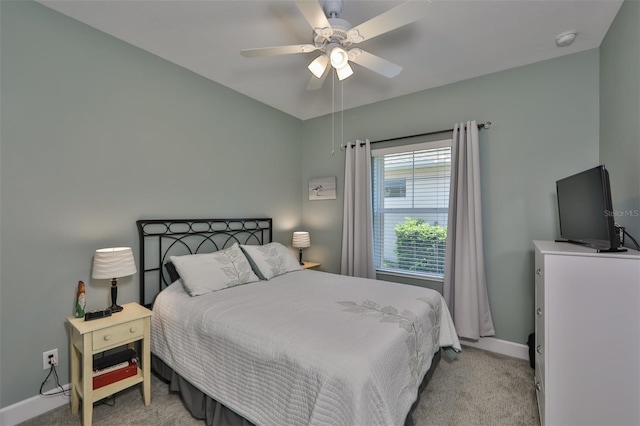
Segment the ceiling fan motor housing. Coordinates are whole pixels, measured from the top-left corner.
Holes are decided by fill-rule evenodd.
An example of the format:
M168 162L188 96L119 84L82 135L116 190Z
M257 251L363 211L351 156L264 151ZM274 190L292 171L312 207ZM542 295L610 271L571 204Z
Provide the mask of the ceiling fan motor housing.
M352 41L348 40L347 34L348 30L352 28L351 23L344 19L338 18L328 18L329 23L331 24L332 32L331 36L327 38L317 34L318 33L314 33L314 44L318 47L331 43L337 43L341 45L346 47L350 45Z

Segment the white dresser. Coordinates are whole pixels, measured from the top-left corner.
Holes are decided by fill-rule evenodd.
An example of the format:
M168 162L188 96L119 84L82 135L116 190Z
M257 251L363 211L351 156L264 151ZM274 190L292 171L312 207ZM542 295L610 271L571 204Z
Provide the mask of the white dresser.
M598 253L593 249L572 244L549 241L535 241L535 330L536 334L535 371L535 383L542 425L640 425L640 253L631 250L621 253Z

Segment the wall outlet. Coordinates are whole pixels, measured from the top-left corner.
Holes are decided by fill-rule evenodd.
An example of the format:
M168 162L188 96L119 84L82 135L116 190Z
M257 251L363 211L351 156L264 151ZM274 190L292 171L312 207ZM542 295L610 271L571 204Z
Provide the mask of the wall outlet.
M58 352L58 348L43 352L43 370L49 370L51 366L50 361L50 357L52 354L56 361L55 362L57 366L59 363Z

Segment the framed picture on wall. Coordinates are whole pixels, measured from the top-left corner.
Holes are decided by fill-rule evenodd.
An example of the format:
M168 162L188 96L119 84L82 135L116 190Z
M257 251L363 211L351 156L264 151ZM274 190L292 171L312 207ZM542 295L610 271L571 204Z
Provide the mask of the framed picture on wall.
M309 178L309 200L327 200L336 199L336 176L331 177Z

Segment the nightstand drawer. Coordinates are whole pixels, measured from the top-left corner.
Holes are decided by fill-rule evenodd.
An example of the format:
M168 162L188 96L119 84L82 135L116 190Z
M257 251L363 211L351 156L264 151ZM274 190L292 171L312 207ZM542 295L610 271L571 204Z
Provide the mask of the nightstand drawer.
M144 334L144 319L139 319L114 326L99 330L93 331L93 351L98 351L104 348L111 347L115 345L127 343L142 338Z

